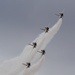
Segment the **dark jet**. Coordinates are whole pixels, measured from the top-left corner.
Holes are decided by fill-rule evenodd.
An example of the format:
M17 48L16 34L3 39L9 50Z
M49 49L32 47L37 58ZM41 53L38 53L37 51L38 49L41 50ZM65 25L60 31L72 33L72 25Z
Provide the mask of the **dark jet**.
M33 44L28 44L32 46L34 47L32 48L36 48L37 44L36 42L31 43Z
M45 55L46 51L45 53L45 50L40 50L42 51L37 51L43 55Z
M64 15L62 11L61 13L57 14L56 15L60 17L61 19Z
M45 29L40 28L42 29L41 30L45 31L46 34L49 30L49 27L45 27Z
M24 63L22 64L28 67L26 68L30 68L31 64L32 63L27 62L25 65Z

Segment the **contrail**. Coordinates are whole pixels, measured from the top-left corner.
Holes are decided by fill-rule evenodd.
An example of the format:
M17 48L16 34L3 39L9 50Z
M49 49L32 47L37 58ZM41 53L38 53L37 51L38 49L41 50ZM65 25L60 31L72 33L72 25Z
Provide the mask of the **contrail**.
M45 56L42 56L36 64L35 64L24 72L23 75L34 75L40 68L44 62Z
M22 63L27 62L25 61L28 56L32 51L33 48L31 47L33 46L27 45L21 55L15 58L8 60L4 61L0 66L0 74L3 75L13 72L18 69L21 71L23 69L24 69L22 65ZM38 36L39 37L34 40L35 42L36 40L39 44L40 39L43 38L44 32ZM20 68L21 67L23 68Z
M43 44L40 49L40 50L37 51L44 50L45 49L47 45L52 39L59 29L62 23L62 19L61 17L53 27L49 29L49 32L45 34L45 38L43 42ZM39 53L37 53L35 59L34 59L35 61L38 56L39 58Z
M32 75L39 69L39 65L41 65L44 58L44 56L42 56L38 62L34 65L27 69L24 68L28 67L22 64L23 63L27 64L25 63L30 62L31 63L35 57L36 60L35 56L38 52L36 51L39 51L44 50L47 45L51 40L57 32L59 29L62 23L62 16L64 15L60 14L59 15L60 17L56 24L51 28L48 30L48 26L46 31L45 29L45 32L41 33L31 44L33 44L34 41L36 44L37 44L35 48L32 46L34 45L27 45L23 51L20 56L18 56L15 58L8 60L4 62L0 65L0 75L19 75L21 73L25 74L26 75ZM33 71L33 73L30 72ZM23 72L24 70L24 73Z

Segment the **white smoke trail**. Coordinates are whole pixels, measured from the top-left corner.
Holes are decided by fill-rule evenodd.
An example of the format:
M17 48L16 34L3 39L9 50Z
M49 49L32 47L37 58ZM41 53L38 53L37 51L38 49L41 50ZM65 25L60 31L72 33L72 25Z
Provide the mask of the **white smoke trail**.
M9 74L10 75L14 75L15 72L16 75L25 68L24 67L22 64L23 63L30 62L34 57L37 52L37 50L39 50L41 46L43 43L42 43L44 38L44 36L43 38L41 35L40 40L39 38L37 42L37 47L35 49L31 50L27 56L22 54L20 57L21 58L19 62L16 66L16 68L14 65L15 69L10 71ZM41 40L41 36L42 38ZM31 49L32 49L32 48L31 47ZM26 48L26 50L27 50L27 49ZM26 57L25 58L25 56L26 56ZM26 58L28 59L25 59Z
M22 65L22 63L30 62L34 57L39 49L39 51L40 51L46 47L46 46L52 38L56 33L60 27L61 23L62 23L62 19L59 19L57 23L50 29L48 33L42 33L38 38L33 41L33 42L37 42L37 46L34 50L32 46L28 45L26 47L20 56L17 57L13 59L6 61L0 65L0 75L17 75L18 73L23 71L25 67L25 66Z
M30 51L31 52L32 51L31 48L33 49L33 47L29 45L27 45L21 54L22 57L26 56L25 57L29 55L27 53L31 54L28 52ZM44 37L45 33L44 32L40 34L33 42L35 42L39 43L42 38Z
M28 59L24 61L28 62L27 61L29 62L33 59L39 49L40 51L45 48L45 47L49 41L45 41L47 40L51 40L52 38L56 33L60 27L61 23L62 23L62 19L59 19L57 23L50 29L48 33L45 34L42 38L43 39L39 39L41 40L36 43L38 44L35 50L34 48L32 52L27 58ZM20 71L19 69L18 73Z
M27 57L31 52L33 48L32 46L28 45L27 45L21 55L22 56L19 56L13 59L8 60L4 62L0 65L0 74L3 75L13 72L21 67L19 66L22 66L22 59L24 62ZM33 41L38 41L36 42L40 41L41 38L43 38L44 32L40 35L38 35L40 36ZM22 70L22 69L23 68L19 69ZM23 57L23 55L24 55L24 56Z
M44 49L45 49L45 48L47 45L51 40L57 32L59 29L62 23L62 19L61 17L53 27L49 29L49 32L45 35L46 37L45 38L47 39L45 39L43 44L41 48Z
M33 42L36 42L37 44L36 48L33 48L32 46L28 45L29 47L28 48L31 47L32 48L32 50L31 49L26 49L26 47L22 53L20 57L22 57L21 60L23 59L23 62L24 62L24 58L26 60L25 58L27 58L28 61L31 61L33 56L35 56L34 54L37 52L38 49L40 49L41 46L45 37L44 37L45 36L45 33L42 33L41 35L39 35L40 36L33 41ZM27 51L29 51L27 52ZM27 54L27 53L29 53ZM23 57L25 57L23 58ZM26 53L26 54L25 53ZM31 56L31 57L30 56ZM30 58L29 58L30 57Z
M42 44L40 49L36 49L39 50L43 50L47 45L53 37L57 32L59 29L62 23L62 18L60 18L56 24L50 29L49 30L48 34L47 32L45 36L44 34L44 39L42 40ZM38 70L34 68L29 71L28 69L28 73L27 71L25 74L22 75L34 75ZM36 68L40 67L38 66L37 64Z
M16 74L18 73L24 69L24 66L22 65L22 63L30 62L34 57L38 49L40 49L41 46L42 45L43 39L44 38L43 35L46 35L43 33L43 35L41 35L41 37L38 38L37 39L36 41L37 41L37 47L35 49L32 50L30 50L30 52L27 54L27 56L24 54L24 51L23 54L20 56L21 59L20 60L19 62L20 62L20 64L16 64L20 66L18 66L13 71L12 70L10 71L9 75L11 74L14 75L14 72ZM25 50L27 50L26 47ZM25 59L26 57L27 59ZM39 39L39 38L41 38ZM34 40L35 41L35 40ZM32 47L32 46L31 46ZM29 47L28 47L29 48ZM32 48L31 49L32 49ZM29 50L28 50L29 51ZM15 67L15 66L14 66Z
M38 49L39 51L44 50L47 45L51 40L57 32L59 29L62 23L62 19L61 17L53 27L49 29L48 34L47 32L44 36L43 42L40 49ZM38 54L34 60L38 57L39 57Z
M42 56L37 63L32 66L26 70L23 74L24 75L34 75L40 68L44 62L45 56Z
M30 56L30 60L29 58L26 59L29 61L31 61L34 57L39 49L39 51L40 51L44 49L45 49L45 48L50 41L57 32L59 29L62 23L62 18L60 18L56 24L50 29L48 33L43 34L45 35L40 39L41 40L37 42L38 46L37 44L36 50L34 49L31 54ZM29 60L28 60L28 59L29 59Z

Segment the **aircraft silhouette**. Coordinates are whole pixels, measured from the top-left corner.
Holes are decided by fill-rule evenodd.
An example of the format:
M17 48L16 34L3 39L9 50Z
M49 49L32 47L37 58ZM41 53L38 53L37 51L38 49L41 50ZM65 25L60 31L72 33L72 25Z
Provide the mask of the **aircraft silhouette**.
M27 66L28 69L31 65L31 63L29 62L25 63L27 64L21 63L26 66Z
M64 15L63 12L58 13L60 14L54 14L60 17L61 19Z
M41 30L45 31L46 34L49 30L49 27L45 27L43 30L41 27Z
M42 51L37 51L43 55L45 55L46 51L45 53L45 50L40 50Z
M33 44L28 44L32 46L34 47L32 48L36 48L37 44L36 42L31 43Z

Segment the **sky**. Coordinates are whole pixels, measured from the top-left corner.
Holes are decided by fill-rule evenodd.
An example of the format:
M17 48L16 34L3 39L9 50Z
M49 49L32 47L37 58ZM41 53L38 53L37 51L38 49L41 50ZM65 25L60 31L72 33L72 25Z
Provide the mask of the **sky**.
M34 40L38 35L39 34L43 32L39 29L42 28L44 28L46 26L52 27L58 20L59 19L56 15L55 17L55 13L60 13L63 9L64 11L63 23L59 31L52 40L46 48L46 56L45 60L46 60L43 66L39 71L37 74L38 75L74 75L75 73L75 32L75 12L75 0L0 0L0 59L7 59L15 57L19 55L20 55L23 50L25 46L26 45Z

